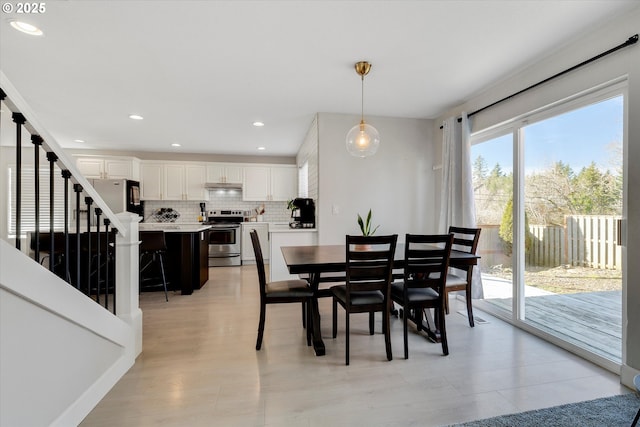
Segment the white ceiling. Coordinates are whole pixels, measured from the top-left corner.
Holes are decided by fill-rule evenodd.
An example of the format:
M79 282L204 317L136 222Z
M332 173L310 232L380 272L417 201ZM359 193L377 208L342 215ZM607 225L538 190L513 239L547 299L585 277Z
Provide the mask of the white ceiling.
M45 13L38 15L2 14L0 24L0 67L61 146L71 148L249 155L258 155L257 146L265 146L264 155L294 156L316 112L360 114L360 79L352 67L355 62L366 59L374 65L365 80L365 116L432 118L461 103L497 81L521 69L595 27L640 5L639 0L507 1L269 1L48 1ZM41 28L45 35L37 37L21 34L9 27L10 18L20 18ZM141 122L127 118L132 112L145 117ZM266 123L261 129L251 126L256 119ZM170 143L181 143L181 148L171 148ZM72 142L83 138L84 144Z

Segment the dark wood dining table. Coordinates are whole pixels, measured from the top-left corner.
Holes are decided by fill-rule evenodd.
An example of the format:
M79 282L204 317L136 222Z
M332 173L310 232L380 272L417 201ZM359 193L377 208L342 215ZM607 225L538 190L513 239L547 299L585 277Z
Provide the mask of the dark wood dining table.
M330 280L338 273L346 273L346 250L344 245L314 245L310 246L281 246L281 251L290 274L308 275L310 286L315 294L310 307L312 324L306 327L311 328L313 345L316 356L325 355L325 347L321 334L320 326L321 320L318 305L318 296L326 296L318 286L326 279ZM450 266L464 268L475 265L480 257L474 254L452 250L450 260ZM404 265L404 244L397 244L393 268L397 270L402 269Z

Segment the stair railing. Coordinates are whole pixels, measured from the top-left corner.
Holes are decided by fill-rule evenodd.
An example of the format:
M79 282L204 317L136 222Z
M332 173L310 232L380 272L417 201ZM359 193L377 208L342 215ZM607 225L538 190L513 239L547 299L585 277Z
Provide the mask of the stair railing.
M13 203L15 244L16 249L28 253L39 263L47 262L49 270L104 307L120 317L136 329L136 355L141 349L141 314L138 303L138 215L126 212L114 214L96 191L79 171L72 159L37 120L36 116L6 76L0 71L0 99L11 115L16 127L14 179L10 190L14 195L8 202ZM30 134L34 154L33 163L33 178L34 188L24 188L23 179L26 175L23 166L23 129ZM40 169L40 157L44 151L48 164L48 209L49 225L41 224L42 195ZM29 248L22 248L22 235L27 232L24 227L23 199L28 192L33 192L33 229L29 231ZM62 225L56 223L56 190L59 185L63 186L63 215ZM70 223L71 188L75 195L75 224ZM81 220L81 214L87 212L85 226Z

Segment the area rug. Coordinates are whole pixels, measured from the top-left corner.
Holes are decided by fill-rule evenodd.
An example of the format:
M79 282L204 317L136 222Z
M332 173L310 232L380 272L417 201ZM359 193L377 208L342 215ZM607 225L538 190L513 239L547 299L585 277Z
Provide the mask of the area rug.
M484 419L455 425L457 427L537 427L542 426L565 427L607 427L630 426L640 406L640 397L633 393L622 395L614 396L542 409Z

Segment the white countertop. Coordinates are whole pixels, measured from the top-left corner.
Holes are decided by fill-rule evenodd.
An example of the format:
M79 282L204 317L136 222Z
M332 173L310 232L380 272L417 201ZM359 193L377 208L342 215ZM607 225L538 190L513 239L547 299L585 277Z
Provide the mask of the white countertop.
M212 226L199 223L140 223L139 226L139 230L142 231L161 230L165 232L198 232L206 230Z
M269 233L291 233L312 232L317 232L317 228L291 228L287 225L279 225L275 226L270 226L269 229Z

